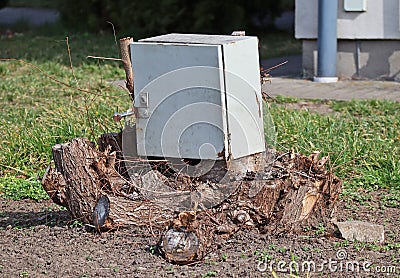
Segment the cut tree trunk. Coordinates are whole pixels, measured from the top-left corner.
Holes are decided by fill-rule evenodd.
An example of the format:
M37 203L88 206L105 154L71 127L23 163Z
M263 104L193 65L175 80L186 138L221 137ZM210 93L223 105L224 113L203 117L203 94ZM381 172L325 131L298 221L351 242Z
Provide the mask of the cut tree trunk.
M86 139L79 138L65 144L56 145L52 148L54 164L49 166L42 180L43 186L55 203L65 206L73 217L98 230L119 228L130 225L145 226L151 230L163 234L159 245L167 260L179 263L186 263L200 259L222 240L243 229L254 229L272 234L288 233L300 230L305 226L321 223L328 225L342 186L341 180L325 167L327 157L319 159L317 152L308 157L301 154L276 152L272 150L227 163L223 162L216 163L208 174L194 178L169 169L166 161L145 161L139 158L126 162L121 151L121 134L106 134L99 139L98 148ZM130 166L141 171L129 172Z

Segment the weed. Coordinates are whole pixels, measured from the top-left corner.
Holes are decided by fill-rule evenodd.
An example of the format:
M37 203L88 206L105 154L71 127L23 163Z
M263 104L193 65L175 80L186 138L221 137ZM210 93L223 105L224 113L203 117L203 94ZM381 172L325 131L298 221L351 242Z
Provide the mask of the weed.
M348 246L349 246L349 241L347 240L342 240L344 241L339 241L334 243L335 250L339 248L344 248Z
M215 271L209 271L205 274L202 274L202 276L203 278L210 277L215 277L217 276L217 272Z
M394 263L400 263L400 257L396 257L395 255L392 255L391 261Z
M89 255L88 257L87 255L86 259L85 257L86 261L93 261L93 257Z
M392 189L390 189L385 195L381 196L381 206L386 207L396 208L400 208L400 190Z
M383 248L379 245L375 244L366 244L366 248L367 246L370 250L375 251L379 251Z
M33 177L26 179L10 176L12 177L0 177L0 193L3 197L12 199L17 200L28 198L36 200L46 199L50 198L42 187L39 181L38 181Z
M387 243L384 247L383 245L382 249L387 251L390 250L396 250L400 251L400 242L396 242L398 243Z
M76 220L75 220L69 225L71 229L72 228L79 228L83 226L84 225L82 221Z
M292 271L293 269L296 276L297 276L299 271L299 267L297 263L296 263L298 260L298 258L291 253L291 262L295 262L291 268L290 266L290 275L293 275Z
M30 274L26 271L24 271L20 273L19 276L22 277L28 277L29 275Z
M278 251L281 253L285 253L287 250L287 248L285 247L282 247L278 248Z
M272 244L269 244L268 247L269 250L275 250L276 249L276 245Z
M263 262L265 262L272 259L272 256L267 253L268 252L263 251L259 252L258 250L254 253L255 255L256 257L257 255L257 260Z
M362 242L355 242L353 245L354 249L358 251L356 252L359 252L365 248L366 244Z
M326 231L326 228L321 222L316 228L315 234L318 236L323 235L324 235Z
M115 273L119 272L119 267L118 266L114 266L110 265L109 268Z
M170 272L170 273L175 271L174 270L174 269L172 265L170 265L166 267L165 271Z
M150 253L154 255L154 253L155 255L158 249L157 245L153 245L149 247L149 249Z
M205 262L205 264L210 265L218 265L218 262L213 260L208 260L208 258Z
M391 239L395 239L396 237L396 233L395 232L391 230L388 230L384 233L386 233L387 237Z
M301 249L306 252L307 252L311 249L307 246L301 246Z
M221 255L221 260L225 262L227 260L228 256L225 252L224 254Z

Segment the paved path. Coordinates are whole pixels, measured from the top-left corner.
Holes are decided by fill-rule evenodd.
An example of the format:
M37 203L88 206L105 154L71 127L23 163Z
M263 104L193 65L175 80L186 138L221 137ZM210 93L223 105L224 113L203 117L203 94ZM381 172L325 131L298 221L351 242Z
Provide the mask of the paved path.
M339 81L335 83L318 83L308 80L292 78L283 78L275 77L271 79L271 84L268 83L263 86L263 90L273 96L280 95L308 99L330 99L341 100L364 99L383 99L396 101L400 101L400 82L378 81L369 80L365 81L357 81L351 80Z
M302 66L301 61L301 56L287 56L289 57L275 58L261 61L261 64L266 68L276 65L283 61L288 61L288 63L272 71L271 85L268 83L263 86L263 90L273 96L280 95L308 99L332 99L341 100L364 99L382 99L400 101L400 82L396 82L369 80L349 80L339 81L335 83L317 83L309 80L301 79Z

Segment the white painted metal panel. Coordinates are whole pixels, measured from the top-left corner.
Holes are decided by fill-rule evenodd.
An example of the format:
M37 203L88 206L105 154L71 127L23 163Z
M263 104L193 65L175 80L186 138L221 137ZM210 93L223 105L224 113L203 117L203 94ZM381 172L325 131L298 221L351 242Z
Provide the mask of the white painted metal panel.
M169 34L139 41L131 44L131 54L135 83L135 106L137 118L136 130L137 136L137 150L139 155L178 158L196 158L216 160L223 157L233 159L260 152L265 150L263 126L263 114L259 72L258 39L254 37L180 34Z
M259 71L258 40L255 36L247 39L223 45L224 67L226 90L228 118L228 127L230 135L230 151L233 158L238 158L251 154L261 152L265 150L263 119L263 109Z
M226 130L224 104L224 94L222 64L221 45L180 45L169 43L138 42L131 45L131 53L135 83L135 108L140 111L147 110L147 116L140 112L141 116L137 118L137 132L138 154L144 156L175 157L211 159L218 160L218 153L224 149ZM142 95L147 103L142 103Z

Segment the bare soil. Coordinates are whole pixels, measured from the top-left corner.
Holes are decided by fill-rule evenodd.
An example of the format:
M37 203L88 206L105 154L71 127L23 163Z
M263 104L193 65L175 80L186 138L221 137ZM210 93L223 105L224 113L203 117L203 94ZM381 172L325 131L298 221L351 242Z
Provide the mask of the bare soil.
M304 277L324 276L339 277L382 277L387 274L378 273L384 265L386 273L395 270L400 274L400 239L398 226L400 226L400 208L384 208L379 199L387 193L379 190L371 195L371 200L362 204L352 201L340 201L336 215L338 221L350 219L368 221L385 226L385 243L381 245L377 244L352 243L342 239L333 231L328 231L323 227L309 227L299 234L289 234L273 237L250 230L240 232L225 242L219 244L217 251L209 254L205 260L189 265L181 266L168 263L160 256L156 247L159 237L150 230L131 227L127 229L99 234L95 233L80 225L80 222L71 220L67 211L48 200L39 202L29 200L17 201L0 199L0 276L5 277L152 277L253 277L272 276L272 269L280 278L290 274L290 265L294 271L297 262L300 271L291 273ZM304 265L304 261L315 262L315 270ZM339 261L337 252L345 253L346 257ZM352 269L348 262L357 262L359 266ZM396 275L391 272L390 277Z

